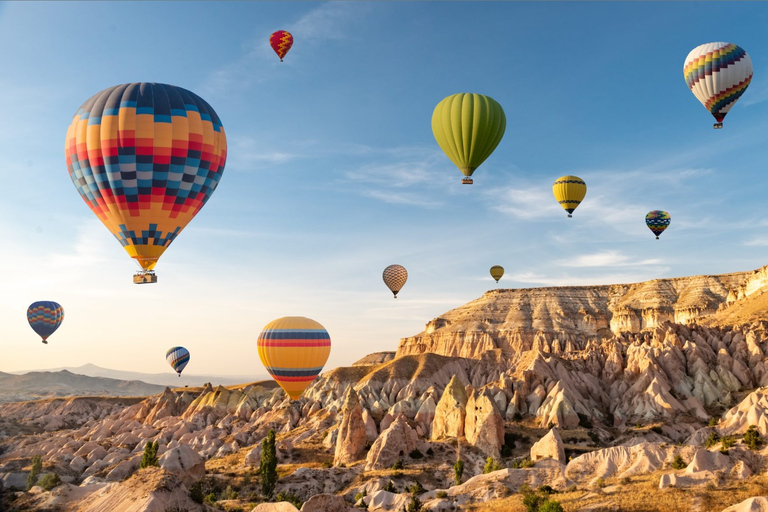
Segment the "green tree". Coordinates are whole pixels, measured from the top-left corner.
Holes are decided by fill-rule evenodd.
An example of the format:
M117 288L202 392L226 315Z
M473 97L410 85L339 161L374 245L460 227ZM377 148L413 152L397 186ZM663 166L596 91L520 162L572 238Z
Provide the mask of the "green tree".
M45 491L49 491L62 483L60 477L55 473L49 473L45 475L40 479L39 484Z
M672 468L677 470L684 469L688 465L684 460L680 454L676 455L671 465Z
M484 474L485 474L496 471L503 468L497 463L496 463L492 457L487 457L486 462L484 469Z
M140 468L144 468L152 466L159 466L159 462L157 454L159 447L158 440L153 442L147 442L145 446L141 461L140 462Z
M743 439L745 443L751 450L756 451L765 443L759 432L756 425L751 425L748 429L744 435Z
M27 491L37 484L38 479L40 474L42 470L42 460L40 455L35 455L32 459L32 467L30 472L28 476Z
M538 507L538 512L565 512L559 501L551 500L546 500Z
M277 470L277 462L275 436L275 431L272 428L268 433L267 438L262 441L262 448L260 468L261 481L262 489L262 493L265 497L270 498L274 491L278 479Z
M404 507L403 512L420 512L422 509L422 504L418 497L414 493L411 497L406 507Z
M460 485L464 469L464 461L459 458L456 462L454 466L455 485Z

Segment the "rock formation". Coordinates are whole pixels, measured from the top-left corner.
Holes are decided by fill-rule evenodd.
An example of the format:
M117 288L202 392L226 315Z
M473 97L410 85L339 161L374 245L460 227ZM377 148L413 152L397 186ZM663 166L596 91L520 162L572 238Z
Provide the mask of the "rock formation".
M504 443L504 422L494 403L492 398L487 391L480 391L474 390L468 399L466 407L465 436L468 443L476 447L489 456L498 459L500 455L501 447Z
M337 438L334 457L334 465L347 464L358 460L365 450L366 444L366 424L363 419L362 409L358 400L357 393L350 387L344 400L341 411L342 416L342 420L338 430Z
M464 435L465 418L468 399L465 389L465 386L455 374L444 390L442 395L436 407L433 421L431 438L436 440L446 438L454 438L461 439Z
M536 461L546 459L553 459L562 464L568 463L565 456L564 444L557 428L552 428L549 432L531 447L530 456L532 461Z
M365 470L382 469L391 467L399 460L405 459L411 452L417 448L418 440L418 436L416 432L408 423L404 415L399 415L386 430L383 431L371 448L366 458Z

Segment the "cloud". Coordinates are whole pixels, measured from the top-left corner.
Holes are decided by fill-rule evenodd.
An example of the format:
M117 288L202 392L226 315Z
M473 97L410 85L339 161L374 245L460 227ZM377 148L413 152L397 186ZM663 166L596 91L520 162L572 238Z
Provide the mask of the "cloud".
M347 28L357 22L361 15L365 15L370 10L371 6L365 3L355 2L331 2L323 4L309 12L288 28L288 30L301 34L302 39L314 44L327 40L342 40L350 37Z
M588 254L566 259L554 261L556 265L567 267L582 268L589 267L622 267L652 265L659 265L663 261L658 259L634 260L627 256L616 251L607 251L599 253Z
M749 88L739 100L735 107L749 107L753 105L761 103L768 100L768 79L763 79L758 81L754 80L751 82Z
M570 275L560 276L556 276L541 274L534 272L527 272L515 274L509 276L510 281L541 286L593 286L617 284L628 284L642 282L659 278L665 273L670 271L670 267L655 267L642 272L612 273L599 274L591 276L574 276Z

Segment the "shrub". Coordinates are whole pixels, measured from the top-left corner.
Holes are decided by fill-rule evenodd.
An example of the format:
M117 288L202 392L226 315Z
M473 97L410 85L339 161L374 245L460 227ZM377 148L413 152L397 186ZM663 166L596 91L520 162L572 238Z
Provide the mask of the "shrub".
M204 498L203 502L204 504L212 506L216 503L217 499L216 493L212 492L208 494Z
M523 416L519 412L515 412L512 418L512 421L515 422L520 422L523 420Z
M721 439L718 433L716 432L712 432L707 438L705 442L705 448L709 448L719 443Z
M144 468L152 466L159 466L159 461L157 455L158 450L159 446L158 441L152 442L146 442L144 450L140 464L140 468Z
M297 495L287 492L279 492L276 497L276 502L286 502L290 503L298 509L302 509L303 503Z
M233 489L231 485L228 485L222 493L221 498L219 499L225 500L239 499L239 493L234 489Z
M539 492L543 494L544 495L548 495L558 492L550 486L548 485L542 485L536 490Z
M723 449L727 450L735 445L735 437L733 436L724 436L722 439L722 443Z
M624 476L620 481L621 484L623 485L627 485L631 483L631 479L632 478Z
M522 502L525 507L527 512L538 512L540 506L546 499L536 494L528 484L523 484L520 488L519 492L523 497Z
M599 477L595 482L595 487L603 489L606 485L605 481L603 477Z
M719 420L715 417L711 417L708 424L709 427L716 427L719 422Z
M682 457L680 454L676 455L671 465L672 468L677 470L684 469L688 465Z
M355 497L355 502L357 502L367 496L367 492L364 488L363 491L356 494Z
M764 441L760 434L755 425L751 425L748 429L744 435L743 439L745 444L752 450L758 450L764 443Z
M510 467L515 469L524 468L529 468L534 466L535 464L533 461L528 458L524 458L512 462L510 466Z
M546 500L538 507L538 512L565 512L559 501L551 500Z
M388 492L395 493L397 492L394 484L392 480L389 480L389 481L385 487L384 490Z
M420 450L416 449L414 449L409 453L409 457L413 459L422 459L424 456Z
M660 435L663 433L663 430L661 426L654 426L649 429L653 432Z
M200 480L193 484L190 488L190 497L195 503L202 504L205 496L203 492L203 487L202 480Z
M594 432L590 431L587 435L594 444L599 444L600 440L600 437Z
M404 468L404 465L401 459L398 459L393 465L391 469L394 470L399 470Z
M553 422L549 422L546 428L550 430L556 427L555 423Z
M417 481L415 483L408 487L407 488L408 492L412 493L410 494L418 495L422 494L426 491L420 483L421 482Z
M484 474L485 474L496 471L502 469L502 468L498 463L497 464L491 456L486 459L486 463L484 469Z
M404 512L420 512L422 509L422 504L419 499L416 495L412 495L408 503L406 508L404 508Z
M326 461L322 463L322 467L325 468L329 468L333 467L333 466L332 462L328 461Z
M588 416L585 415L580 413L576 413L579 419L579 426L589 429L593 428L593 426Z
M443 499L448 497L448 493L445 491L441 490L436 492L436 498L438 498Z
M464 469L464 464L463 460L459 459L458 459L454 466L454 470L455 484L458 485L462 482L461 481Z
M262 442L262 449L260 465L260 469L262 492L263 495L268 498L272 496L278 477L276 469L277 465L275 434L274 430L270 429L266 438Z
M42 460L40 455L35 455L32 459L32 467L30 472L28 476L27 486L27 490L31 489L32 487L36 485L40 474L42 470Z
M55 473L48 473L40 480L39 484L45 491L49 491L62 483L60 477Z

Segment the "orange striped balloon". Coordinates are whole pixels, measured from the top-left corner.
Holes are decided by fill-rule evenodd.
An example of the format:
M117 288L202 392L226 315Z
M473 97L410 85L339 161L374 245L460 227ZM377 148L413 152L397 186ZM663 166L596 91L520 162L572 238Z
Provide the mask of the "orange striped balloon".
M268 323L259 335L257 343L259 357L267 370L277 383L282 387L292 400L297 400L305 390L320 373L330 354L331 342L329 334L320 323L305 317L284 317Z

